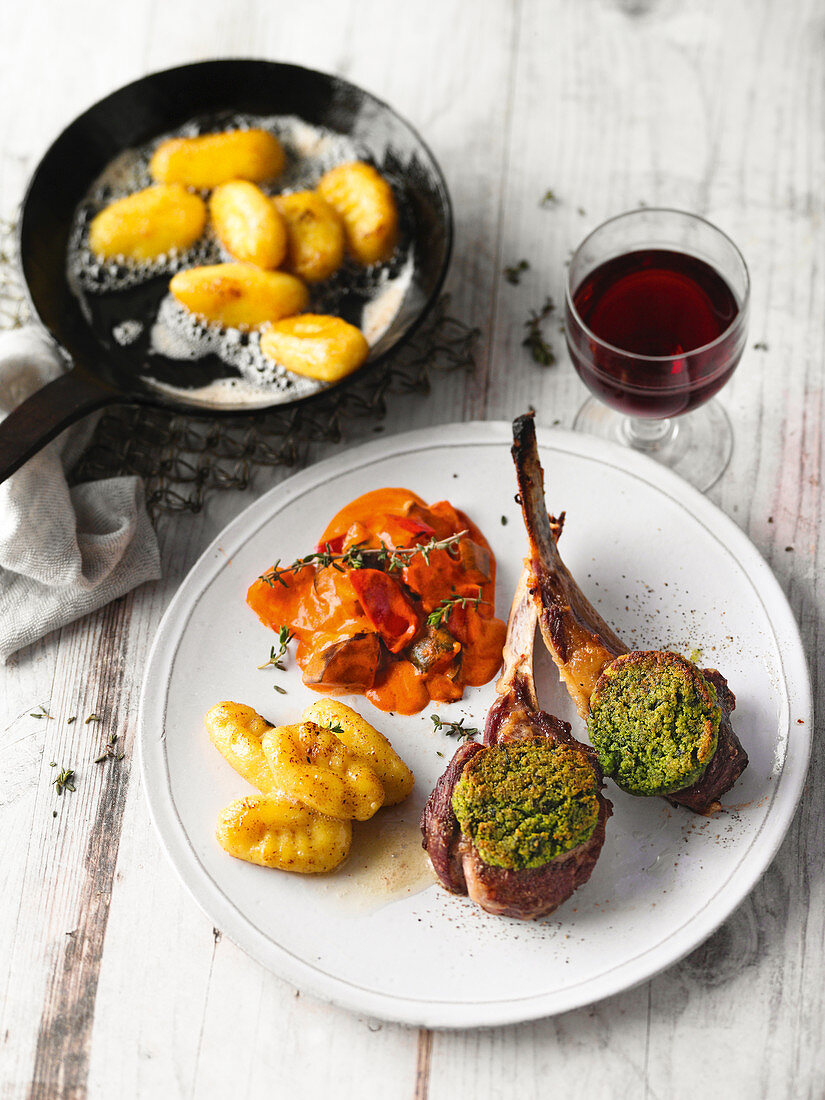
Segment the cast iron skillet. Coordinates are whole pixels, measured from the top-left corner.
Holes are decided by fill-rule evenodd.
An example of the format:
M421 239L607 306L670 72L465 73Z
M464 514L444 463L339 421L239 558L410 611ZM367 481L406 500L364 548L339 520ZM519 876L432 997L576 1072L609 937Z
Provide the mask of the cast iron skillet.
M370 364L380 360L412 333L436 299L446 273L452 245L452 211L445 181L434 157L414 129L383 102L342 79L292 65L256 60L219 60L193 64L149 75L109 95L81 115L57 138L36 169L23 202L19 231L21 265L34 313L73 364L70 370L35 393L0 424L0 483L70 423L95 410L117 403L156 405L185 412L250 414L250 406L200 406L180 396L168 396L140 379L142 372L180 385L181 363L148 352L145 342L123 347L112 336L113 321L135 315L126 302L121 306L115 293L85 312L67 281L66 260L69 232L75 208L106 165L123 150L151 140L193 118L238 112L290 115L350 136L399 187L413 254L413 279L394 322L371 351ZM186 365L186 384L195 388L232 371L207 359ZM161 297L169 277L151 282L135 293ZM260 409L284 401L280 392L263 398Z

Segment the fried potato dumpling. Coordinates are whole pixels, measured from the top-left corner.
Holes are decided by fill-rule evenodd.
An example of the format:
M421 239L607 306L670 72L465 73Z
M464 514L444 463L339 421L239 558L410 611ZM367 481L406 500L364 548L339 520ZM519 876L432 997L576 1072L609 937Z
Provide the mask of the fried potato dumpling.
M325 173L317 185L317 191L338 213L343 220L348 247L355 259L366 265L388 260L393 253L398 233L398 211L390 184L371 165L357 161L340 165Z
M170 282L170 292L185 308L207 320L226 326L255 328L269 321L276 321L305 309L308 301L308 290L301 281L286 273L274 271L265 271L244 263L228 263L215 265L194 267L177 273Z
M226 250L237 259L264 269L279 267L287 254L287 232L285 223L270 199L252 182L236 180L218 186L212 194L209 204L211 219L217 237Z
M329 817L283 797L270 797L255 795L236 800L223 809L217 818L216 835L220 846L232 856L261 866L306 874L332 871L344 861L350 849L352 830L350 822Z
M314 191L302 191L286 195L276 196L272 201L285 222L287 231L287 261L285 265L290 272L311 283L326 279L338 269L343 261L345 245L344 226L336 210Z
M262 736L273 727L250 706L225 700L213 706L205 715L204 722L211 741L232 767L244 778L264 794L272 793L275 789L273 778L261 745Z
M231 180L245 180L257 182L273 179L281 173L285 162L285 154L280 142L271 134L258 128L202 135L189 138L175 138L164 141L158 146L150 161L149 170L154 179L163 183L178 183L201 190L211 189Z
M200 197L187 191L184 187L176 184L153 186L131 194L110 204L93 218L89 231L89 247L97 256L108 259L121 258L136 262L150 261L172 250L184 251L193 245L202 234L206 220L206 206Z
M414 775L393 748L387 738L373 727L357 712L343 703L329 699L321 699L308 706L303 715L303 720L327 728L355 754L371 766L381 781L385 794L384 805L394 805L404 800L412 791L414 784Z
M262 746L276 786L288 796L324 814L345 819L367 820L382 806L385 797L382 783L371 766L353 753L331 732L310 721L297 725L277 727L267 731L262 740Z
M307 377L328 382L338 381L358 369L369 355L369 345L360 330L338 317L314 314L300 314L272 324L261 338L261 351L289 370Z

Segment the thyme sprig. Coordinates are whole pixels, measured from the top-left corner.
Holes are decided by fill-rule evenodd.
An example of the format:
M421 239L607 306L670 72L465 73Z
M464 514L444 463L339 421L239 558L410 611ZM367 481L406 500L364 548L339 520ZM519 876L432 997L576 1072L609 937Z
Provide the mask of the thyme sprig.
M465 608L471 605L477 610L482 602L487 602L482 600L482 589L479 585L477 596L457 597L443 600L427 617L427 625L437 627L442 625L449 617L453 610L457 607Z
M75 773L73 769L69 768L63 768L52 782L56 787L57 796L61 796L65 790L72 792L76 790L74 783Z
M43 705L39 705L36 709L30 712L30 716L39 719L52 719L53 716L51 716Z
M294 633L290 632L287 626L280 626L278 633L279 648L276 653L275 645L271 647L269 659L261 665L257 666L258 669L264 669L271 666L281 671L286 671L285 666L281 659L286 655L289 642L294 638Z
M430 717L433 723L435 732L442 732L449 736L455 736L461 741L466 741L471 739L478 734L479 730L477 728L464 726L464 718L451 722L445 722L436 714L431 714Z
M439 541L433 536L425 543L409 547L391 549L382 541L379 548L368 547L362 542L341 553L332 553L328 543L325 550L316 552L296 560L290 566L282 567L278 559L270 570L258 578L272 587L277 582L286 587L285 575L312 565L319 569L331 567L341 572L348 568L359 569L385 566L388 572L400 571L420 553L429 564L430 556L435 550L446 550L449 554L468 533L467 529Z
M327 729L334 734L344 734L345 732L339 721L330 721L329 723L323 724L322 728Z
M545 367L552 366L556 360L553 348L544 338L542 330L542 323L555 311L555 302L548 295L539 311L531 311L525 326L527 333L521 345L528 348L534 361Z

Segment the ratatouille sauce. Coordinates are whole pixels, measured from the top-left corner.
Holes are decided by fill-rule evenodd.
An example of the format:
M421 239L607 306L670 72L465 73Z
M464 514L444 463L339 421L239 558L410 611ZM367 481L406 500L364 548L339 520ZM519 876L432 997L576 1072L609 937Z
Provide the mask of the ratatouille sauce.
M482 533L466 516L445 500L430 506L406 488L383 488L363 495L341 509L330 522L318 542L317 551L340 556L353 548L395 551L445 540L466 530L468 534L447 548L404 555L402 568L390 568L393 560L366 554L360 567L311 563L274 577L266 573L249 587L247 602L265 624L276 630L286 625L297 640L296 658L306 684L317 691L334 694L360 693L382 710L408 714L418 713L431 699L446 702L461 699L465 685L477 686L490 681L500 666L506 627L494 614L495 559ZM441 609L440 623L427 620Z

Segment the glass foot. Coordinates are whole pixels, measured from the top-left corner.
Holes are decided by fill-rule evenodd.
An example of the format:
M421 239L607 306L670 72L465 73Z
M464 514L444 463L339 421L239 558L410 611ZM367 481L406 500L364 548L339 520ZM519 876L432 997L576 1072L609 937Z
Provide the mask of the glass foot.
M614 411L592 396L586 401L577 414L573 425L573 429L628 446L648 455L673 470L701 491L706 491L716 483L729 464L733 447L733 431L727 414L719 403L714 400L681 417L662 421L635 419Z

